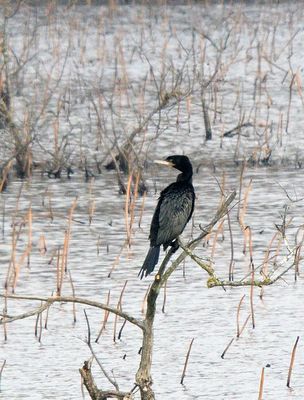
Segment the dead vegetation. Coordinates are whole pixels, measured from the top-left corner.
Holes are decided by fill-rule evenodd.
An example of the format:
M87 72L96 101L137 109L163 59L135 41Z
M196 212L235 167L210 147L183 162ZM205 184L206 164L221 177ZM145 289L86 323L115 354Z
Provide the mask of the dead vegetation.
M133 171L143 171L161 141L168 136L176 136L178 142L188 135L204 150L206 142L211 142L213 156L229 165L239 165L244 159L254 166L267 166L284 163L300 169L303 155L291 147L285 157L291 126L297 126L292 116L294 110L303 108L302 81L295 50L300 42L301 31L298 27L302 11L295 5L288 15L284 15L279 8L263 11L258 21L252 21L242 5L231 9L222 5L222 12L211 18L212 5L193 5L191 25L178 11L174 14L169 6L162 15L160 8L149 5L136 5L132 8L119 6L116 2L97 8L97 14L91 15L95 7L85 6L91 22L88 26L74 1L67 8L51 1L47 7L38 7L27 1L12 2L7 1L2 4L3 15L1 20L0 129L5 138L0 147L2 172L12 158L16 175L23 179L31 176L36 167L52 178L61 178L64 171L69 178L73 172L84 173L85 177L98 175L106 169L115 169L120 192L126 193L128 175ZM128 35L120 24L121 13L125 10L132 28ZM146 191L146 183L142 173L140 179L141 193ZM47 30L48 48L42 38L43 30ZM189 145L183 150L197 154ZM22 28L17 32L15 28L20 19ZM227 153L221 150L228 146L234 150ZM281 42L277 39L279 35L287 38ZM271 19L271 28L266 22ZM289 17L288 27L284 24Z
M298 133L302 124L294 115L303 108L302 82L297 53L303 32L299 27L303 13L301 4L295 4L287 14L279 8L263 8L262 15L251 17L244 4L232 8L223 4L215 12L211 3L193 4L191 13L186 17L180 8L139 4L124 8L114 1L96 8L88 3L85 7L86 20L74 1L65 6L51 0L39 7L27 1L1 3L0 92L0 192L4 191L15 176L28 183L37 170L48 178L59 180L81 174L89 187L84 222L75 216L79 198L74 198L66 216L53 209L53 193L47 188L43 196L41 212L33 211L32 204L19 210L24 188L22 183L14 210L8 216L5 203L2 208L2 238L9 237L10 253L2 291L3 307L1 322L5 342L10 340L9 323L35 316L35 336L40 344L52 318L52 309L58 304L73 303L72 318L76 324L76 306L97 309L105 313L93 341L92 321L84 309L87 332L86 342L91 356L80 369L83 384L92 399L114 398L151 400L155 398L151 369L154 344L154 327L160 293L164 292L163 313L167 302L167 283L172 274L187 260L203 272L203 280L208 288L249 288L236 305L236 329L221 355L224 360L247 329L256 329L256 298L263 299L264 288L291 277L299 280L304 238L303 227L299 222L295 231L287 206L283 210L281 219L272 222L275 227L270 241L264 243L262 262L255 252L255 236L249 222L250 196L254 183L248 176L252 167L290 166L302 169L301 138ZM105 302L77 296L77 289L69 263L74 224L98 230L96 252L104 257L111 252L115 261L106 265L108 278L114 279L122 256L127 256L131 269L140 262L132 253L142 221L150 173L148 168L153 157L174 152L184 152L193 156L196 165L223 169L233 167L239 175L237 191L227 196L226 174L222 173L218 210L207 226L196 219L193 224L193 239L186 244L180 240L181 251L174 261L169 250L152 284L147 286L142 303L142 318L125 311L124 301L129 281L124 282L114 307L111 288L104 293ZM129 377L130 386L124 391L104 366L93 346L112 328L114 344L120 341L128 323L139 330L142 342L137 374ZM94 193L94 182L106 172L113 178L111 188L126 196L120 205L125 235L112 254L106 237L95 224L101 212L97 206L98 194ZM52 292L44 295L22 295L17 293L24 271L30 271L35 249L48 258L52 279ZM49 246L46 229L33 241L36 218L56 225L56 245ZM263 366L257 393L261 400L268 377ZM289 388L299 338L297 338L291 356L287 384ZM180 381L184 385L193 340L192 335ZM31 304L30 310L10 313L11 303ZM221 244L225 244L225 273L219 271ZM245 274L239 272L239 254L243 254L246 263ZM107 382L103 387L98 385L94 365ZM297 202L285 191L288 203ZM0 380L7 364L4 360L0 373ZM9 234L4 230L9 223ZM112 314L114 323L108 321ZM123 16L128 28L124 28Z

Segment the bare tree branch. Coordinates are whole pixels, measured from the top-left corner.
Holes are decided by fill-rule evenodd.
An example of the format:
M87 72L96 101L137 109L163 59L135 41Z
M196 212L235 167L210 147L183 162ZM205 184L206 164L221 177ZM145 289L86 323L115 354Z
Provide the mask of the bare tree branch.
M46 302L48 306L56 302L68 302L82 304L106 310L121 317L125 319L131 323L137 326L144 331L144 326L143 322L127 313L115 308L102 303L83 298L76 297L62 296L50 297L36 296L14 295L6 295L0 294L0 297L5 298L20 300L28 300L41 301ZM39 308L34 311L30 312L28 316L35 315L41 311ZM13 322L13 320L22 319L17 317L11 317L12 321L6 319L5 322ZM25 314L21 314L21 317L26 318ZM4 322L0 321L0 326Z

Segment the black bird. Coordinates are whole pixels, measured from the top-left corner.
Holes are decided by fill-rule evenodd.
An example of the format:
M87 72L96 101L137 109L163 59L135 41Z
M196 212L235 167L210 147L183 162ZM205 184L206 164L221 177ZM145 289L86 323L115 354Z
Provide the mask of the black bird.
M177 181L172 183L161 192L151 223L149 239L150 239L150 248L142 267L138 274L141 279L151 273L154 269L159 259L160 246L163 245L164 251L169 246L173 247L175 252L179 247L177 239L184 229L191 217L194 209L195 198L195 194L192 182L192 178L193 172L191 162L187 156L179 155L169 156L165 161L158 160L154 161L159 164L170 166L182 172L177 177Z

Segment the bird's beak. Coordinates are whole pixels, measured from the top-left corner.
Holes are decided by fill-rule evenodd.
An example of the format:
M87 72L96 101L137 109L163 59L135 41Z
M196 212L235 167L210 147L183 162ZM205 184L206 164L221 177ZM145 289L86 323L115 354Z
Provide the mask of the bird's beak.
M163 160L154 160L154 163L162 165L165 165L170 167L174 167L174 163L172 162L167 161Z

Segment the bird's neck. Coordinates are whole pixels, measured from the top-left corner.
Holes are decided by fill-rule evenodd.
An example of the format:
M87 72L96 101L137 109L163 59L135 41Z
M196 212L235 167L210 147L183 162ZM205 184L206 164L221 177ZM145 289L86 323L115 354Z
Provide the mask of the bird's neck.
M177 176L177 180L175 181L179 182L184 181L182 182L192 183L192 171L187 171L182 173Z

